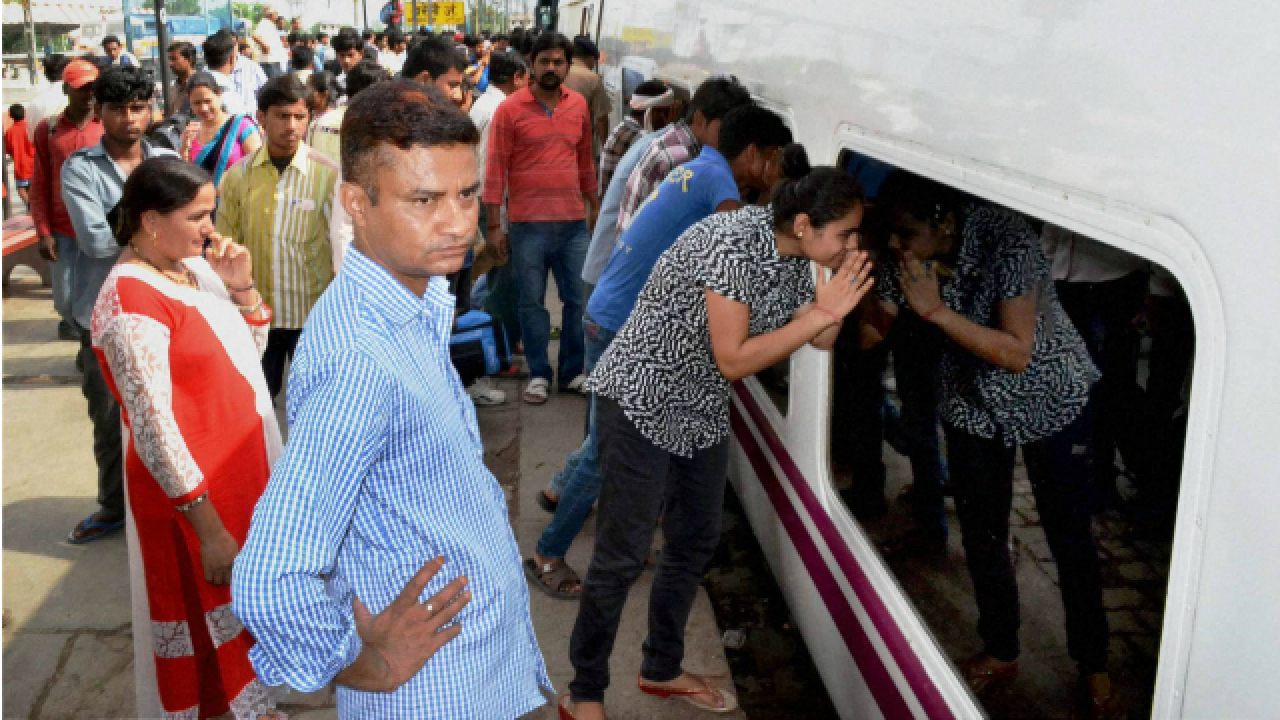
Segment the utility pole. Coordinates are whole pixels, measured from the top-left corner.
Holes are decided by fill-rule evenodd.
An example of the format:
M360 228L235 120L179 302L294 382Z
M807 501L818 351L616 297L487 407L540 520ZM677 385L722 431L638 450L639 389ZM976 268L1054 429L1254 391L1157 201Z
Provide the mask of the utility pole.
M171 107L169 90L170 84L170 69L167 61L168 33L166 25L167 15L165 8L165 0L155 0L155 22L157 38L157 51L159 55L156 64L160 67L162 92L164 104L164 111L167 118L175 109Z
M29 80L33 89L37 83L36 60L35 48L36 42L33 14L30 0L23 0L23 5L25 29L27 35Z

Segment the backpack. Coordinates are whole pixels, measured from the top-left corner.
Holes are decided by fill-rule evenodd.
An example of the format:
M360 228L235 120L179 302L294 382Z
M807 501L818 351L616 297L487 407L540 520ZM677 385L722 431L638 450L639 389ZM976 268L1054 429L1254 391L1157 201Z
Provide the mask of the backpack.
M189 115L182 113L174 113L153 127L147 136L153 146L166 148L176 153L180 152L183 132L192 119Z
M478 378L496 374L510 365L511 360L505 329L487 313L477 310L472 310L458 317L456 326L450 339L450 352L451 360L464 385L468 386Z

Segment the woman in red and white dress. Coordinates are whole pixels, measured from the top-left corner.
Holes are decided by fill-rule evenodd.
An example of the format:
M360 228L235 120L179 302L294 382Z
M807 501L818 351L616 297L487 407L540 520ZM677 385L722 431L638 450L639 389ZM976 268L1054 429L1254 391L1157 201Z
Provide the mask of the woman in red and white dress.
M205 718L231 712L236 719L276 716L272 694L256 677L247 655L255 641L231 612L230 580L233 562L247 534L252 513L281 447L280 433L259 362L271 315L252 283L248 250L216 233L210 217L215 204L215 189L205 170L170 156L146 160L130 176L123 189L116 237L125 248L97 300L91 328L93 344L121 406L128 434L125 471L139 717Z

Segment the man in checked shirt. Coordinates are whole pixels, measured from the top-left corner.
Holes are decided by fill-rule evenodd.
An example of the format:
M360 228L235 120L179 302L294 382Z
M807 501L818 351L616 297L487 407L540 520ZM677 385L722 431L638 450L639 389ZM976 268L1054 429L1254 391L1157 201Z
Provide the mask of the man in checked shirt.
M403 79L367 88L351 101L341 133L342 203L352 219L356 236L338 275L309 315L290 373L288 401L289 441L256 508L248 538L234 565L232 610L259 641L249 656L261 681L311 692L336 683L339 717L371 719L516 718L538 709L552 689L536 639L519 555L502 489L482 461L482 446L474 409L450 361L448 344L455 305L445 275L460 270L477 229L479 182L475 155L478 133L473 123L435 88Z

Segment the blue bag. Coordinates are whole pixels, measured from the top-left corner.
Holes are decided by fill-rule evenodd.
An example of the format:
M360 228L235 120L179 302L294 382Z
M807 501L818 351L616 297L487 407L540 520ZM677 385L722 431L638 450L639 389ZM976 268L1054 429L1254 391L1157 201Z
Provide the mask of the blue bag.
M511 359L505 331L500 323L496 323L489 314L478 310L471 310L459 317L450 341L451 360L464 385L468 386L480 377L495 375L510 365Z

